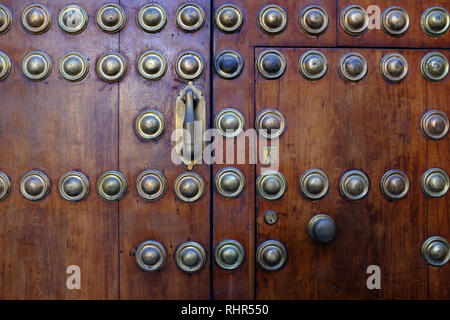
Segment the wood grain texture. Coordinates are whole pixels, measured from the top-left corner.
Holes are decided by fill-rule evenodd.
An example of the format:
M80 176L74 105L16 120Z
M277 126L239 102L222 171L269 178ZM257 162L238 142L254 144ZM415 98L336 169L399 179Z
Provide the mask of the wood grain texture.
M435 235L443 237L449 241L450 239L450 198L448 194L438 199L427 199L428 211L428 231L427 238ZM450 80L448 76L443 81L437 82L426 82L427 105L423 112L430 110L440 110L444 112L448 115L450 114ZM450 264L448 263L440 268L428 266L428 289L429 299L449 299L450 295ZM447 136L438 141L427 140L427 169L432 168L440 168L444 170L449 174L450 172L450 138L447 133ZM450 50L438 50L449 58L450 58Z
M209 90L210 10L210 2L206 0L192 1L202 6L206 13L206 22L199 32L187 33L178 28L175 23L176 9L186 1L157 1L165 10L168 16L168 23L161 32L154 34L145 33L137 24L135 18L140 7L149 1L120 1L129 16L129 22L121 32L120 41L120 51L128 59L130 66L127 76L120 84L120 107L119 111L120 127L120 170L127 176L130 186L128 195L120 202L120 299L210 299L210 262L211 256L210 241L210 170L207 164L199 164L194 169L205 181L205 192L202 198L195 203L187 204L177 199L173 190L174 182L178 175L187 171L186 166L172 164L171 157L173 143L171 137L174 130L174 114L176 97L187 83L176 76L174 67L176 59L183 51L194 50L203 56L205 63L203 75L195 83L207 99L208 117L210 106ZM160 272L152 273L144 272L136 265L134 255L136 247L145 240L157 240L165 246L168 255L166 266ZM156 109L166 117L166 131L160 140L142 143L134 132L134 121L139 112L148 108ZM200 272L190 275L183 273L175 264L174 254L177 246L186 241L197 241L206 249L208 262ZM140 198L136 190L136 181L138 174L147 169L155 169L161 171L168 180L167 192L163 198L155 202L147 202ZM169 64L167 73L161 80L153 82L144 80L136 71L136 63L141 53L151 49L158 50L166 56Z
M244 67L240 76L233 80L225 80L215 74L213 80L213 112L214 116L223 109L229 107L237 109L244 115L246 123L246 129L253 129L255 116L254 107L254 88L253 84L254 66L254 46L262 45L275 46L297 45L322 46L336 46L336 33L334 32L336 7L334 1L258 1L252 2L239 0L235 1L214 0L214 11L224 4L231 3L239 7L243 13L244 21L242 28L235 33L225 34L214 28L214 36L213 53L215 57L222 50L231 49L240 53L244 60ZM213 199L213 226L214 230L213 241L214 245L225 239L234 239L239 241L244 247L246 251L246 259L244 263L238 270L230 271L224 271L216 265L214 271L213 297L217 299L249 299L254 297L254 291L255 263L254 259L255 247L255 165L251 163L237 164L236 156L233 161L226 164L214 164L214 173L226 166L234 166L242 171L246 179L246 188L239 198L231 200L225 199L215 192ZM326 10L329 16L329 27L320 37L311 37L302 32L298 23L298 17L301 10L305 7L314 4L319 4ZM259 12L265 5L274 4L281 6L288 14L288 23L285 31L276 35L268 35L259 28L258 21ZM234 154L238 153L235 147Z
M431 7L438 6L442 7L449 11L450 9L448 0L419 1L413 0L384 0L380 1L364 0L337 0L337 46L340 47L400 47L423 48L450 48L450 32L446 32L442 37L438 38L430 37L422 30L421 23L421 17L424 11ZM363 34L359 36L352 36L346 33L340 25L339 21L342 10L349 5L360 5L366 9L372 5L376 5L381 9L381 13L386 9L393 6L400 6L408 12L410 20L410 26L407 32L400 37L393 37L388 35L381 29L376 29L368 30Z
M92 20L99 6L95 3L86 1L82 4L91 19L87 29L80 35L68 35L62 32L57 23L58 12L65 6L73 2L68 0L52 0L40 1L51 10L53 21L51 29L43 35L30 35L21 27L21 11L31 2L7 0L2 2L14 14L14 25L6 35L0 36L0 48L11 57L13 68L12 74L0 84L2 95L0 122L0 171L4 172L11 178L12 190L8 198L0 203L0 299L118 299L118 203L107 203L98 197L95 186L97 177L104 171L118 168L117 146L118 128L118 85L105 83L98 79L95 70L95 62L102 53L119 49L118 35L105 36ZM72 170L79 170L88 176L91 187L90 196L78 203L70 203L62 199L58 192L58 182L63 173ZM51 191L46 199L36 202L27 201L19 191L20 178L30 169L40 169L47 174L51 182ZM24 77L21 67L22 57L31 50L42 50L47 52L53 61L53 69L49 78L42 82L32 82ZM71 83L63 79L58 72L58 60L72 50L79 51L88 57L91 70L86 79L79 83ZM81 290L67 290L66 285L66 267L77 264L81 269Z
M328 57L329 71L324 78L316 82L310 82L302 78L296 67L299 57L307 49L281 49L287 59L287 71L279 81L269 81L256 74L256 112L271 106L280 111L287 120L287 130L280 140L280 170L287 178L288 190L283 199L273 202L258 200L257 227L257 244L269 239L279 240L286 245L288 252L287 264L281 271L269 273L257 269L257 299L402 299L427 297L427 270L419 253L422 241L427 232L427 202L420 189L420 176L427 164L426 144L417 125L426 104L426 84L420 74L418 66L424 51L399 50L410 63L410 72L403 82L395 85L385 82L379 72L379 63L383 55L391 51L356 49L367 58L369 70L367 76L358 83L345 82L337 73L338 58L350 50L342 49L320 49ZM298 179L303 172L312 168L320 168L328 174L330 181L330 191L323 200L313 202L302 197L298 188ZM371 183L368 197L351 203L339 195L339 178L349 169L359 169L367 174ZM380 190L380 179L386 171L394 168L402 170L409 176L411 187L406 199L392 202L385 199ZM338 228L336 239L328 245L313 245L306 232L309 219L319 213L329 214L335 221ZM379 265L382 273L382 289L370 291L366 286L366 268L371 265ZM280 213L280 220L274 227L263 223L263 212L272 208Z

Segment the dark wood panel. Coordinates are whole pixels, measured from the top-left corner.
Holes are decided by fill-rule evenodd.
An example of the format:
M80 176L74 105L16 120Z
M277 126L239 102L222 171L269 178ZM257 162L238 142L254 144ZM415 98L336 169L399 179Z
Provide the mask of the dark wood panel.
M337 45L340 47L352 46L353 47L404 47L427 48L450 48L450 32L446 32L442 37L438 38L430 37L422 30L421 23L421 17L424 11L433 6L439 6L445 8L448 12L450 9L448 0L419 1L413 0L385 0L381 1L361 0L337 0ZM376 5L381 9L381 13L386 9L393 6L400 6L408 12L410 21L410 26L406 34L400 37L393 37L388 35L381 29L376 29L368 30L363 34L359 36L352 36L346 33L340 25L339 21L342 10L349 5L359 5L367 9L369 6Z
M269 273L257 269L257 299L362 299L427 298L427 269L420 258L420 246L427 232L427 202L420 189L420 177L426 165L426 144L417 126L426 102L426 84L419 71L419 64L424 51L398 51L407 58L411 70L403 82L395 85L385 82L379 72L379 61L388 50L355 50L366 57L369 68L368 75L359 83L346 82L338 76L337 67L340 57L350 50L338 49L320 49L328 57L329 73L320 81L310 82L302 78L296 68L299 57L307 49L281 49L287 59L287 71L280 80L269 81L256 74L256 113L270 106L282 112L287 121L287 130L280 140L280 170L287 178L288 190L283 199L273 202L258 199L257 224L257 244L269 239L279 240L287 246L289 260L281 271ZM314 202L304 199L298 189L298 179L304 171L313 168L320 168L328 174L330 181L330 191L323 200ZM349 169L359 169L367 174L371 183L368 197L353 203L343 199L339 193L339 179ZM411 187L406 199L393 202L387 201L381 193L379 184L383 173L392 168L403 170L409 176ZM336 239L328 245L313 245L305 231L311 216L325 212L334 219L338 228ZM379 265L382 273L381 290L368 291L366 268L371 265ZM269 209L279 211L280 221L272 227L263 223L263 213ZM256 55L263 50L257 48ZM260 174L260 165L256 174Z
M0 146L3 151L0 155L0 171L5 172L11 178L12 188L10 196L0 203L0 297L4 299L111 299L118 298L118 203L107 203L96 196L96 178L104 171L118 168L117 146L118 126L118 84L105 84L98 79L95 70L95 61L103 52L118 50L118 35L105 36L92 20L99 5L87 1L82 4L92 19L84 33L75 36L64 34L58 26L57 18L60 10L73 1L65 0L40 1L51 9L53 24L51 29L43 35L31 35L25 32L21 25L21 10L30 2L6 0L2 2L14 14L14 25L6 35L0 36L0 48L10 56L13 64L12 74L0 84L2 95L0 122ZM58 182L61 175L70 170L80 170L89 177L91 188L89 196L79 203L70 203L62 199L58 192ZM46 199L36 202L26 201L19 191L20 178L30 169L40 169L48 175L51 181L51 191ZM64 54L73 50L79 51L88 56L91 70L86 79L79 83L71 83L63 79L58 73L58 61ZM23 56L31 50L42 50L48 53L53 61L53 69L49 78L42 82L31 82L22 75L21 63ZM66 267L77 264L81 269L81 290L67 290L66 285Z
M437 235L443 237L448 240L450 239L450 211L449 196L448 194L441 198L428 200L428 232L427 237ZM450 94L449 90L450 80L448 77L441 82L427 82L427 104L424 110L440 110L444 112L449 116L450 112ZM429 299L448 299L450 296L450 264L447 264L439 268L430 266L428 271L429 281ZM444 170L449 174L450 172L450 139L448 135L441 140L437 141L427 141L427 155L428 165L426 169L433 168L440 168ZM438 50L449 58L450 56L450 50Z
M154 34L145 33L136 23L135 18L140 7L149 1L131 1L121 1L128 14L129 22L120 34L120 50L126 57L130 64L128 75L120 84L120 170L128 177L130 193L120 202L120 298L125 299L210 299L210 260L211 256L210 243L210 168L204 164L197 165L194 169L205 181L205 195L194 204L186 204L177 199L173 190L174 181L178 175L187 171L185 165L176 165L171 162L171 154L174 143L170 141L174 128L174 114L176 97L187 83L177 77L174 68L176 57L185 50L193 50L200 53L205 61L204 74L195 83L202 91L207 100L207 108L210 108L209 96L210 12L210 2L206 0L192 1L202 6L206 13L206 23L199 32L187 33L179 29L175 24L176 9L185 1L156 1L165 9L168 16L167 26L161 32ZM197 241L204 247L208 256L208 263L200 272L190 275L183 273L175 264L174 254L177 246L186 241ZM161 271L154 273L143 272L136 264L134 254L136 247L145 240L157 240L165 246L168 255L166 266ZM166 117L166 131L160 140L149 142L141 142L134 132L134 121L139 112L148 108L156 109ZM161 171L167 179L168 183L167 191L164 197L156 202L146 202L139 197L136 190L136 181L138 174L147 169L155 169ZM167 73L161 80L153 82L144 80L138 73L135 66L140 55L150 49L158 50L166 56L169 64Z

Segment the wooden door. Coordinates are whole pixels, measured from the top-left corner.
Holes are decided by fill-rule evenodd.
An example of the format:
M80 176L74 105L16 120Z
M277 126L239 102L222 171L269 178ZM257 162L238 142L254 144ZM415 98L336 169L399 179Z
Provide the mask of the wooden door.
M447 2L383 1L376 3L377 8L368 8L375 3L368 1L232 1L243 13L245 22L238 32L226 33L216 28L213 47L216 60L223 50L235 50L243 57L244 67L239 77L226 81L217 71L214 80L214 113L216 118L224 108L233 107L245 115L246 129L261 128L283 129L281 135L270 142L260 142L257 165L235 163L246 175L246 181L255 197L255 215L250 207L243 206L239 213L228 207L216 209L214 220L226 223L213 223L214 243L220 242L230 221L240 221L231 234L242 239L255 260L241 271L237 288L257 299L442 299L447 295L448 279L448 264L438 267L426 263L421 254L423 243L432 236L439 236L448 240L448 221L447 194L434 198L424 194L421 187L421 178L430 168L440 168L448 174L448 135L436 140L425 137L421 129L421 121L429 111L448 124L441 112L447 114L448 76L436 82L425 79L420 66L425 56L433 51L449 57L449 32L442 33L439 37L426 34L421 26L421 17L431 6L446 8ZM394 6L402 7L394 14L408 14L409 26L396 36L386 28L365 29L361 34L349 34L341 24L341 15L352 5L357 5L373 14L378 8L380 20ZM367 62L367 74L356 82L345 79L339 72L340 61L345 55L356 56ZM383 78L380 66L383 58L393 54L407 63L408 71L393 83ZM348 200L340 189L340 181L346 173L368 183L367 194L360 199ZM408 192L396 201L382 191L381 180L399 173L409 184ZM317 27L308 29L302 22L309 9L327 15L328 28ZM216 271L215 296L232 297L229 290L226 296L220 285L230 289L231 275L223 281L223 270ZM302 57L314 57L309 68L315 68L314 80L302 75L299 64ZM307 232L310 220L330 226L322 236ZM305 182L316 194L303 195L299 183L303 174L312 179ZM327 71L322 74L317 66L318 57L326 60ZM229 2L216 0L215 5L216 12ZM380 287L374 285L374 273L380 274ZM322 195L319 190L326 181L327 188ZM272 17L261 18L270 9ZM248 233L254 223L255 236ZM222 213L235 213L232 218ZM316 223L310 223L311 229L315 230ZM328 244L319 242L332 239Z

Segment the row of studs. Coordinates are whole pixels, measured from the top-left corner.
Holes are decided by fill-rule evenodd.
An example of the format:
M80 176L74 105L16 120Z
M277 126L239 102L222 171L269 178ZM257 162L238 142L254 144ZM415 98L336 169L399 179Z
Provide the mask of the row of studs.
M109 52L104 54L97 60L96 69L99 78L107 82L118 82L126 75L128 68L128 64L126 58L118 52ZM52 60L48 54L42 51L33 51L26 54L22 60L22 73L29 79L33 81L43 81L52 73ZM158 51L150 50L143 53L139 58L137 64L138 73L146 80L159 80L167 73L168 59ZM76 52L69 52L59 61L59 71L62 77L67 80L73 82L78 82L84 79L89 73L89 65L88 60L82 53ZM198 78L202 75L204 68L204 61L201 55L193 51L187 51L181 53L177 58L175 64L175 70L178 76L185 80L194 80ZM0 80L6 79L11 72L12 68L11 58L4 52L0 51Z
M329 21L328 15L325 9L317 5L311 5L302 9L298 17L297 21L300 28L305 34L312 36L317 36L323 33L327 29ZM260 9L258 16L258 23L261 30L269 34L277 34L282 32L286 29L288 21L288 16L285 10L280 6L272 4ZM340 18L340 24L344 31L353 36L357 36L362 34L367 31L369 23L369 17L367 11L362 7L358 5L350 5L342 10ZM386 9L381 16L381 27L386 34L390 36L397 37L404 35L407 31L410 24L410 20L407 11L397 5ZM450 24L450 18L448 13L443 7L433 7L426 10L423 14L421 20L421 27L426 34L431 37L439 37L446 33ZM218 29L223 32L230 33L238 31L241 27L243 23L243 14L240 8L231 4L226 4L217 9L215 15L215 23Z
M260 74L265 78L269 80L274 80L280 78L284 73L287 67L286 57L278 50L269 49L262 52L257 59L256 66ZM318 80L324 77L328 70L328 64L326 56L322 53L314 49L303 54L300 58L298 64L298 69L302 76L309 80ZM362 54L355 52L350 52L341 57L338 66L338 71L342 78L348 81L356 82L360 81L367 75L368 69L366 58ZM432 81L441 81L448 75L449 69L449 62L446 56L439 52L430 52L424 56L420 64L420 70L425 79ZM384 79L392 83L397 83L402 81L406 76L408 72L408 63L405 57L398 53L391 53L386 55L381 59L380 66L380 71ZM233 59L238 62L238 57Z
M110 52L101 56L97 61L97 73L102 80L109 82L116 82L121 80L128 70L126 58L119 53ZM138 59L137 66L138 73L146 80L160 80L167 72L168 60L161 52L150 50L143 53ZM34 81L42 81L50 75L52 68L52 61L47 53L40 51L32 51L25 56L22 61L22 70L26 77ZM312 81L322 79L328 72L328 61L324 54L315 50L311 50L304 53L300 58L298 64L298 70L304 78ZM256 65L259 72L264 78L271 80L280 78L284 73L287 67L286 58L280 51L271 49L262 52L257 58ZM76 52L70 52L61 59L59 65L60 74L69 81L76 82L83 80L89 72L89 64L87 59L83 54ZM363 79L368 71L367 61L362 54L355 52L350 52L341 57L338 68L339 73L345 80L357 82ZM449 73L449 63L447 57L439 52L430 52L423 57L420 66L421 73L428 81L442 81ZM380 71L384 79L392 83L399 83L406 77L409 69L408 63L405 57L398 53L389 53L382 58L380 64ZM231 50L224 50L215 57L215 68L218 75L225 79L234 79L241 74L244 63L242 56L238 52ZM204 61L201 55L192 51L188 51L179 55L175 63L175 72L184 80L194 80L202 75L204 67ZM7 54L0 51L0 80L6 79L10 73L12 68L11 61Z
M306 35L317 36L324 32L328 26L329 18L325 9L317 5L311 5L302 9L298 18L300 28ZM33 4L22 10L22 23L25 29L31 33L36 34L44 33L50 28L52 20L50 10L42 4ZM363 34L368 28L369 18L367 11L359 5L350 5L341 11L340 24L346 33L355 36ZM284 31L287 25L288 17L286 12L281 6L271 4L261 9L258 15L258 23L261 30L270 34L276 34ZM127 17L124 9L119 4L106 4L100 8L97 14L97 25L104 31L108 33L117 33L126 25ZM448 12L443 7L431 7L424 12L421 19L421 27L428 36L435 37L440 37L449 29L450 19ZM397 6L386 8L381 17L381 27L387 35L397 37L406 33L410 24L409 16L406 10ZM83 8L77 5L70 5L60 10L58 22L62 30L68 33L75 34L81 33L86 27L88 23L88 15ZM140 9L137 16L138 23L144 31L153 33L161 31L167 23L167 15L164 9L158 4L147 4ZM239 7L231 4L225 4L217 9L215 13L215 25L221 32L230 33L238 31L242 26L244 19L242 11ZM201 6L191 3L187 3L178 8L176 15L176 23L183 31L194 32L201 28L205 20L205 13ZM12 24L12 15L6 7L0 5L0 13L4 18L4 23L0 27L0 34L5 33L9 30Z
M240 196L244 189L246 183L244 174L238 169L231 167L226 167L217 172L214 179L215 189L218 194L226 198L235 198ZM319 200L324 198L328 192L330 187L329 177L321 169L311 169L304 172L299 179L298 184L301 194L311 200ZM147 170L140 173L137 178L136 187L138 193L144 200L153 201L161 199L166 192L167 181L163 174L156 170ZM63 199L74 202L83 200L89 194L89 181L86 175L77 171L71 171L66 173L60 178L58 186L59 192ZM116 201L122 199L128 191L128 182L124 175L116 171L106 171L97 179L97 191L101 198L110 201ZM287 189L286 179L282 173L272 170L267 170L257 177L256 188L261 198L271 201L277 200L283 197ZM341 195L348 200L353 201L360 200L368 194L370 185L369 179L365 173L359 170L350 170L342 176L339 183ZM20 191L25 198L31 201L36 201L44 199L50 191L50 180L44 172L37 170L31 170L24 175L20 182ZM198 174L190 172L178 175L174 183L174 191L179 199L189 203L194 202L201 198L204 192L204 181ZM397 200L406 197L410 183L406 174L400 170L392 169L384 174L380 183L382 193L388 200ZM444 170L437 168L433 168L426 171L421 177L421 187L425 195L434 198L442 197L448 192L450 181L448 174ZM0 172L0 200L4 199L9 195L11 188L10 180L6 174Z
M42 4L35 3L30 5L23 9L21 18L22 24L26 31L32 34L42 34L49 30L52 24L52 16L49 8ZM110 3L102 6L98 11L96 17L96 22L100 29L107 33L116 33L123 29L127 21L127 16L123 7L118 4ZM63 8L59 13L58 20L60 28L65 32L71 34L79 34L85 30L88 24L88 14L81 6L72 4ZM165 10L158 4L151 3L143 6L139 11L137 15L137 20L140 27L146 32L153 33L161 31L165 26L167 22L167 16ZM180 6L177 11L176 20L178 27L187 32L194 32L199 30L203 25L205 21L205 12L199 5L192 3L188 3ZM4 34L9 31L12 25L12 15L9 9L4 6L0 5L0 15L3 18L0 27L0 34Z
M329 190L330 183L327 174L319 169L311 169L304 172L301 176L298 183L299 188L302 195L311 200L319 200L324 198ZM259 196L265 200L273 201L281 199L284 195L287 189L287 184L286 179L282 173L274 170L267 170L257 177L256 188ZM369 179L365 173L359 170L349 170L341 178L339 184L339 189L342 196L349 201L354 201L362 199L368 194L370 186ZM381 191L386 198L390 200L397 200L405 198L409 190L410 183L406 174L399 170L393 169L386 172L383 176L380 182ZM432 198L438 198L443 196L449 191L450 181L448 174L443 170L439 168L432 168L423 173L421 180L421 187L424 194Z
M75 171L69 171L62 176L59 180L58 186L59 192L63 199L73 202L81 201L86 198L89 192L90 186L89 180L86 175L81 172ZM97 190L100 197L109 201L116 201L122 199L126 194L128 190L128 183L126 177L118 171L111 170L103 173L97 180ZM163 174L156 170L145 170L139 174L136 184L138 193L144 200L155 201L164 196L167 186L167 181ZM47 175L43 172L39 170L31 170L24 175L19 184L22 195L27 199L31 201L36 201L44 199L50 193L50 181ZM185 173L178 176L174 184L175 191L181 200L188 202L192 202L198 199L203 195L204 183L202 178L198 175L194 173ZM0 171L0 200L4 199L10 194L11 188L11 183L9 177ZM183 196L183 190L188 190L193 184L197 188L196 193L192 196L196 199L192 199Z

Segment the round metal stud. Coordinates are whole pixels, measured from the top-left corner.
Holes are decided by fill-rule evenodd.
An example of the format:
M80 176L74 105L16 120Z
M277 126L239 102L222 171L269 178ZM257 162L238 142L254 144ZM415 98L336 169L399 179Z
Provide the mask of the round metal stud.
M148 109L150 110L145 110L140 113L136 119L135 124L135 131L138 136L142 139L148 141L159 139L162 135L165 129L165 118L162 113L156 110Z
M298 20L300 26L303 32L308 35L312 36L316 36L321 34L327 29L329 21L328 15L325 9L317 5L311 5L313 6L308 6L303 9L300 13Z
M308 224L308 234L311 240L315 243L320 243L325 244L333 241L336 235L336 225L333 219L327 215L323 214L318 214L311 219Z
M64 8L60 11L58 20L60 28L64 31L71 34L78 34L85 30L87 26L88 22L88 16L85 10L81 6L75 5L69 5Z
M89 181L87 177L83 173L75 171L71 171L66 173L60 178L59 183L59 191L62 197L66 200L74 202L83 200L89 192Z
M422 74L427 80L434 81L439 81L444 79L447 75L449 71L449 63L445 55L441 53L437 52L431 52L425 56L422 60L421 65L421 70Z
M328 68L328 63L327 59L324 54L318 51L311 50L304 53L300 58L298 64L298 68L300 73L305 79L310 80L318 80L322 78L326 75Z
M97 182L97 190L101 198L102 198L108 201L114 201L122 199L125 195L127 191L128 187L127 181L124 175L117 171L108 171L103 173Z
M174 189L176 194L179 199L185 202L191 203L197 201L203 195L204 189L204 182L202 178L197 174L193 172L188 172L178 176L174 184Z
M383 13L381 19L381 27L385 33L391 36L397 37L401 36L408 30L410 21L409 20L409 16L406 10L398 6L394 6L386 9Z
M430 110L424 114L421 120L421 130L424 136L429 139L435 140L439 140L443 138L448 134L449 128L449 120L447 116L444 112L437 110Z
M97 13L96 21L98 26L105 32L110 33L116 33L120 31L126 24L127 18L125 11L121 5L109 3L111 4L106 4L101 7Z
M183 79L188 80L194 80L198 78L202 73L204 68L204 64L203 59L200 54L190 51L192 52L185 52L180 55L177 59L176 64L176 71L179 76Z
M242 12L240 8L232 4L225 4L218 8L215 13L215 23L217 28L221 31L226 33L230 33L238 31L241 27L243 23L243 16Z
M444 8L440 7L431 7L424 12L421 19L421 24L422 28L427 35L434 37L439 37L445 34L448 30L450 26L450 16L448 12Z
M167 22L167 15L165 11L161 6L157 4L152 3L144 5L139 11L138 14L138 22L141 28L145 31L151 33L156 33L161 31L165 26Z
M278 213L274 210L267 210L264 214L264 220L266 224L270 225L274 225L278 220Z
M10 180L7 175L2 172L0 172L0 201L4 200L8 195L9 195L11 186L10 181Z
M196 242L189 241L181 244L177 249L175 253L175 260L178 267L183 271L187 273L194 273L199 271L205 266L206 262L206 252L200 244Z
M340 191L343 197L345 197L347 200L354 201L361 199L366 196L369 190L369 180L367 176L364 172L357 170L350 170L343 175L340 181Z
M166 191L167 185L167 181L163 174L156 170L148 170L141 172L137 178L137 191L140 196L144 199L150 201L155 201L163 197Z
M242 245L238 241L234 240L223 240L216 246L215 253L215 260L218 265L222 268L226 270L233 270L239 268L243 262L245 257L245 251Z
M302 194L307 198L313 200L318 200L324 197L328 193L329 189L329 179L325 172L319 169L311 169L304 172L301 176L299 180L299 187Z
M433 236L424 241L421 250L422 256L425 261L432 266L439 267L445 265L450 259L450 245L448 241L444 238L437 236Z
M13 19L10 10L6 7L2 5L0 5L0 35L7 33L10 29L11 28Z
M47 7L41 4L31 4L23 10L22 15L22 24L25 29L29 32L33 34L41 34L46 32L50 27L52 23L52 19L50 11Z
M256 258L258 264L263 270L268 271L276 271L282 268L286 262L287 256L287 252L285 246L281 242L274 240L267 240L259 245L257 249Z
M396 200L404 198L407 194L409 190L410 184L408 177L405 173L397 169L393 169L386 172L383 176L380 184L381 190L383 194L387 199L392 200Z
M25 174L22 178L20 182L20 190L23 196L27 199L33 201L37 201L45 198L48 194L50 190L50 181L46 174L41 171L35 170L31 170Z
M277 171L273 170L267 170L260 175L257 179L256 184L257 191L260 197L266 200L273 201L280 199L285 193L287 188L287 184L286 179L283 174Z
M380 63L380 71L384 79L389 82L394 83L398 83L402 81L406 76L408 72L408 65L407 61L401 54L395 53L386 54L382 59Z
M65 55L60 61L59 66L59 70L62 77L69 81L76 82L83 80L87 75L89 71L89 64L87 58L83 54L76 52L70 52Z
M271 34L276 34L282 32L285 28L287 24L287 14L285 10L281 7L277 5L269 5L261 9L259 16L258 22L261 29L265 32Z
M235 168L230 167L226 167L218 171L215 177L215 183L216 191L222 196L226 198L235 198L239 196L242 192L245 186L245 178L242 172Z
M11 61L7 54L2 51L0 51L0 81L4 80L5 79L10 75L12 67Z
M201 28L205 21L205 13L202 7L196 4L192 3L187 3L179 7L176 14L176 21L178 26L185 31L189 32L193 32L197 31Z
M260 135L266 138L273 139L279 137L283 133L285 129L286 123L284 116L277 110L273 109L265 109L257 115L255 123L255 127Z
M158 80L162 78L166 74L168 66L167 58L162 54L156 51L150 50L142 54L139 59L137 64L137 68L139 73L144 79L149 80Z
M139 267L145 271L152 272L157 271L163 268L166 262L167 256L166 250L162 244L156 241L149 240L143 242L138 246L136 250L135 255L136 262Z
M260 74L265 78L271 80L277 79L281 77L284 73L286 69L286 59L284 55L280 52L276 50L265 50L259 55L257 59L256 66Z
M366 31L368 26L369 20L368 14L366 10L362 7L358 5L351 5L345 8L344 8L341 14L340 18L340 22L341 26L345 32L351 35L355 36L360 35Z
M216 115L215 120L215 127L222 136L229 138L236 137L242 133L245 126L245 119L243 115L239 111L232 108L225 108Z
M433 168L428 170L422 175L421 182L421 187L425 195L434 198L438 198L443 196L447 193L449 189L450 181L448 174L443 170L439 168Z
M225 79L233 79L239 76L242 70L244 62L242 56L237 52L233 50L224 50L219 53L215 59L215 67L217 74L221 77Z
M357 82L363 79L367 73L368 69L366 60L363 55L355 52L350 52L345 55L340 59L339 64L339 74L346 80L354 82Z
M22 61L22 69L25 76L29 79L33 81L40 81L44 80L51 74L52 68L52 63L51 59L45 52L39 51L32 51L25 55Z
M110 52L103 55L98 59L97 64L97 73L100 78L104 81L109 82L117 82L121 80L125 75L127 71L127 63L125 58L119 53Z

